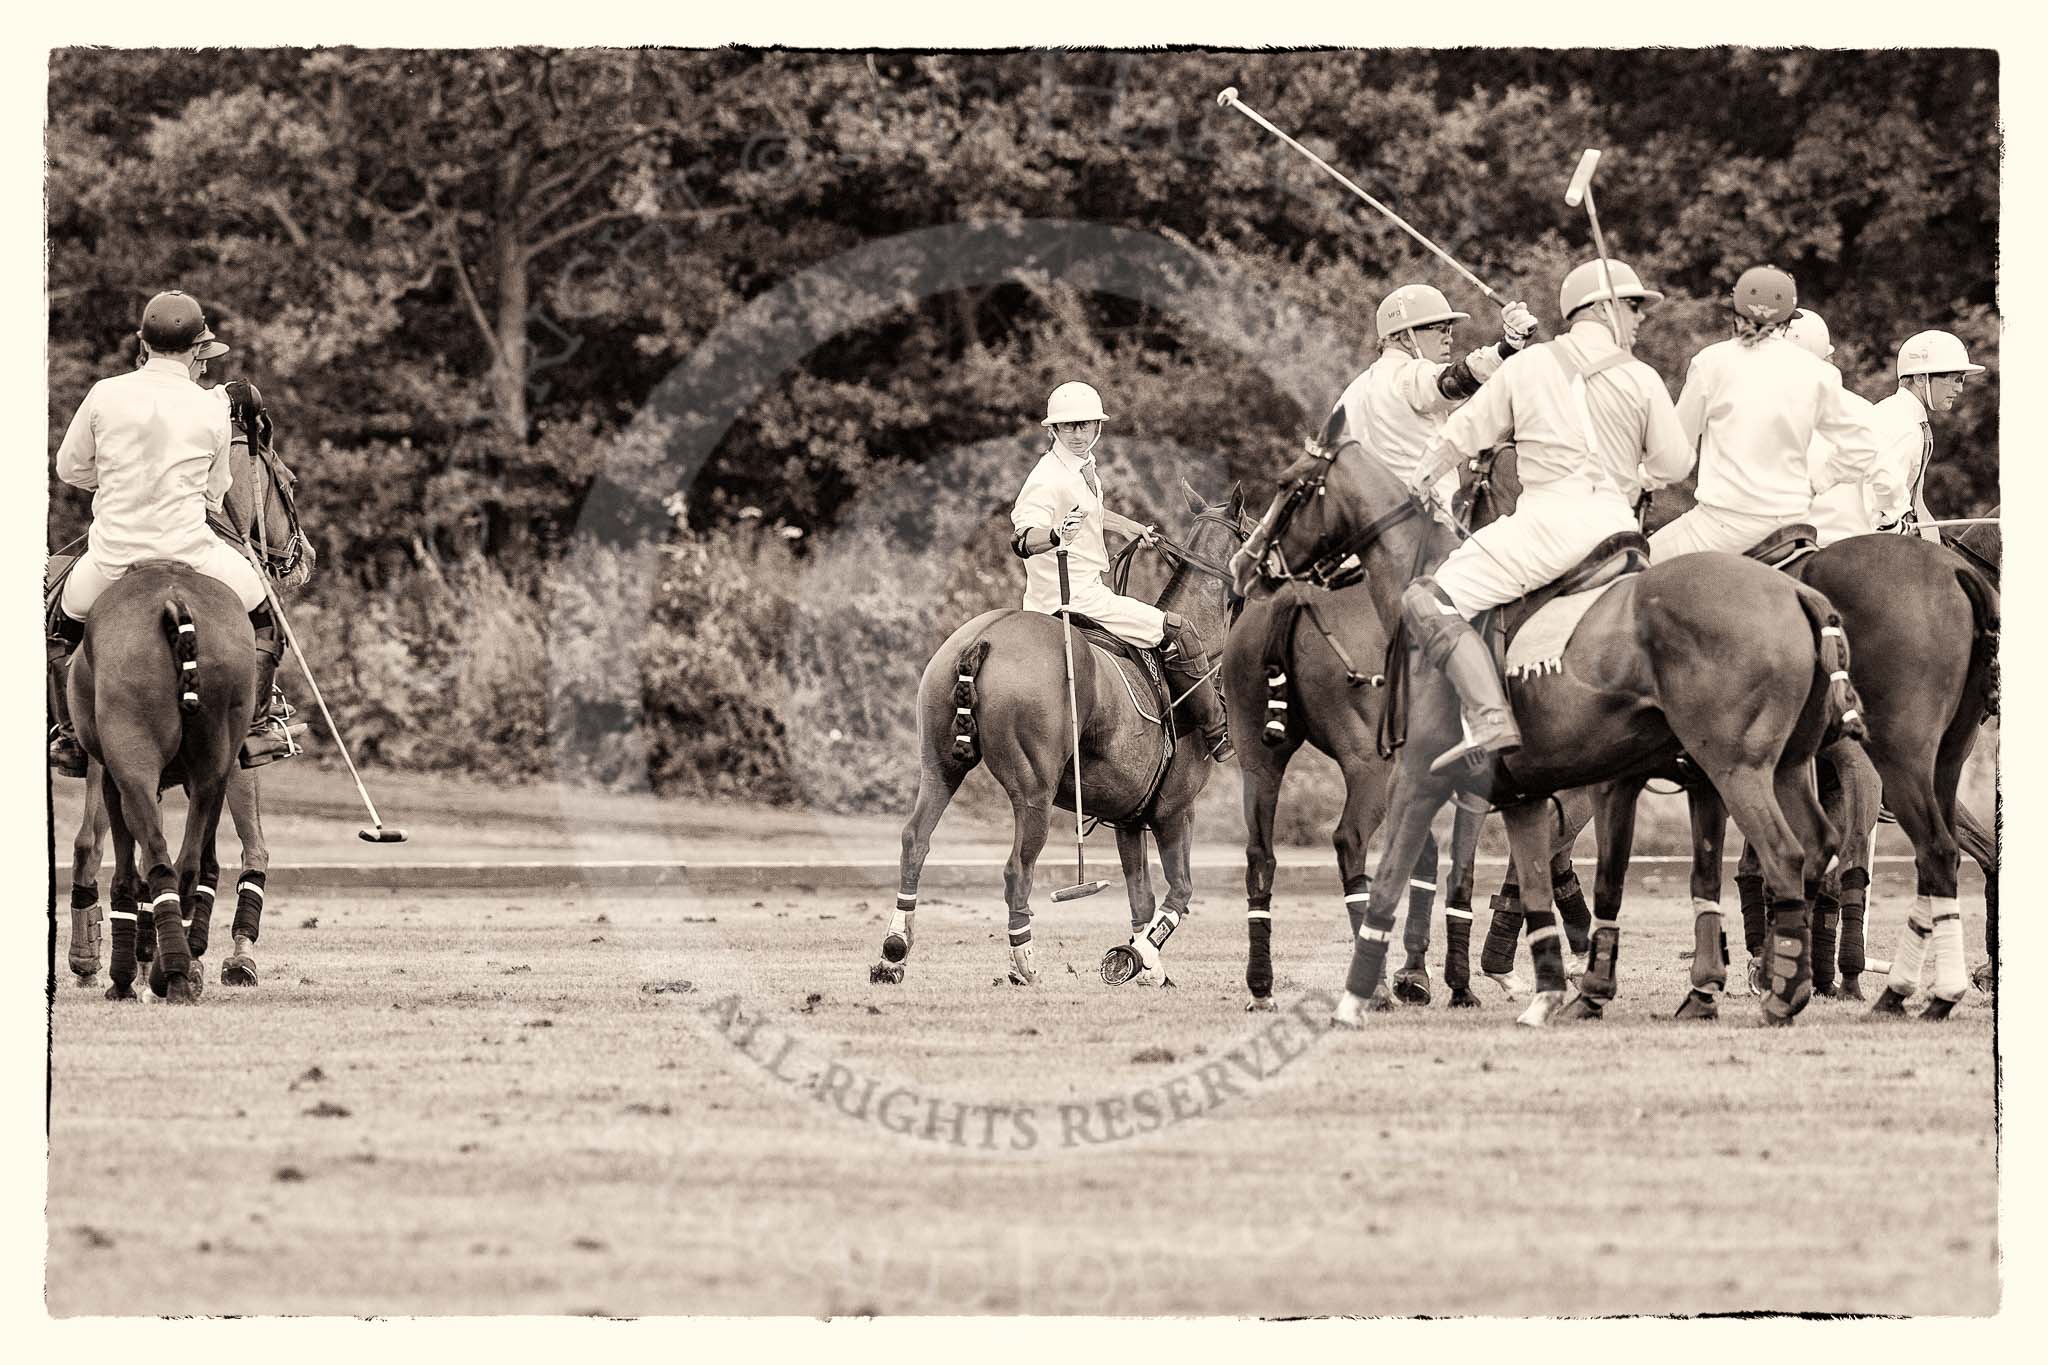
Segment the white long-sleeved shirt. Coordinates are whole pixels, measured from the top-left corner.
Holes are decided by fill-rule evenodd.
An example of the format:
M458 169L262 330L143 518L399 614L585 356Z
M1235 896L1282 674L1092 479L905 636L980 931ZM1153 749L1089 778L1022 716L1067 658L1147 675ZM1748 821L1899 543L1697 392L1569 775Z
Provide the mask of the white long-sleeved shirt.
M1642 474L1659 484L1677 481L1689 470L1693 456L1662 381L1645 362L1631 358L1595 375L1585 383L1583 408L1574 389L1578 373L1565 350L1571 347L1585 364L1597 364L1619 352L1609 332L1600 322L1580 321L1564 338L1530 347L1507 360L1476 394L1446 420L1415 478L1457 459L1468 458L1513 436L1518 452L1518 473L1524 485L1551 484L1561 491L1616 498L1631 506L1643 488ZM1594 438L1590 451L1585 426L1589 416Z
M59 448L55 464L61 480L95 493L88 551L102 567L116 568L153 558L187 559L204 552L215 538L205 523L208 506L219 506L231 484L229 412L224 398L195 385L183 363L155 357L140 369L96 382L80 405Z
M1902 387L1873 404L1873 424L1877 432L1885 489L1874 510L1879 521L1889 524L1897 521L1909 510L1916 510L1931 436L1928 413L1916 395ZM1938 531L1926 532L1926 536L1938 538Z
M1392 346L1346 387L1336 407L1343 414L1342 433L1358 440L1405 483L1410 479L1448 415L1464 400L1445 397L1438 383L1451 364L1427 361ZM1488 345L1465 359L1475 378L1484 383L1503 363L1496 348ZM1454 472L1439 480L1439 498L1446 507L1458 484Z
M1750 345L1732 338L1707 347L1693 358L1676 409L1687 441L1699 449L1698 503L1721 511L1798 522L1810 514L1815 494L1842 482L1861 482L1871 476L1877 461L1876 438L1868 420L1845 401L1838 371L1783 337L1766 337ZM1829 456L1817 475L1810 472L1808 458L1816 432L1829 440Z
M1032 469L1012 509L1012 524L1015 532L1056 528L1076 506L1084 512L1066 543L1070 578L1077 581L1106 574L1109 564L1104 535L1104 503L1088 485L1082 470L1086 462L1073 457L1055 444ZM1060 599L1056 554L1040 553L1025 560L1027 580L1024 608L1049 614L1059 609ZM1098 463L1095 470L1099 484L1102 476Z
M1870 473L1862 479L1847 479L1826 487L1814 496L1808 520L1815 526L1822 546L1876 530L1880 508L1895 501L1895 475L1885 458L1884 440L1878 440L1878 457ZM1817 431L1809 447L1807 463L1809 477L1814 486L1822 486L1822 478L1838 459L1832 440ZM1842 386L1841 395L1846 406L1876 432L1878 420L1874 415L1874 404ZM1834 371L1836 385L1840 385L1840 371Z

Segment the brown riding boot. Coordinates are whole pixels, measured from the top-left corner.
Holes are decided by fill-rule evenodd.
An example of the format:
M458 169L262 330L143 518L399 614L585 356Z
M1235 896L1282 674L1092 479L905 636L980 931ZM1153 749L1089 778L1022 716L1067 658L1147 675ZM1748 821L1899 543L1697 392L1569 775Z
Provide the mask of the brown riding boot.
M256 695L251 728L240 752L240 767L253 768L296 755L302 751L295 738L306 727L289 723L289 709L275 705L274 681L285 646L272 625L260 622L256 627L257 664Z
M46 638L46 645L51 704L54 723L49 749L49 766L60 775L82 779L87 775L87 757L73 729L69 710L67 682L69 661L79 641L70 633L73 627L81 638L83 626L67 619L59 623L58 632Z
M1171 614L1167 623L1161 656L1168 682L1175 696L1182 697L1212 760L1221 764L1235 755L1228 731L1226 715L1219 695L1208 676L1212 667L1198 634L1183 618Z
M1485 642L1462 618L1454 617L1462 631L1441 667L1460 698L1464 727L1464 738L1432 763L1430 772L1440 774L1465 764L1479 765L1488 757L1506 754L1520 748L1520 737L1505 690Z

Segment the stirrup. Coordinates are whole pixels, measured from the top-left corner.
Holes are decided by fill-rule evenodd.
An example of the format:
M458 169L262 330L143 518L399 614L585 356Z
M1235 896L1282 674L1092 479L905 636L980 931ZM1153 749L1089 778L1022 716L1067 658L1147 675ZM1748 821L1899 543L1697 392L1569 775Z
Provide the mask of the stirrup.
M60 729L53 728L49 749L48 766L59 775L83 780L88 774L88 757L77 739Z
M239 757L240 766L245 769L260 767L276 761L297 756L305 751L296 738L307 730L305 723L289 723L282 717L270 716L253 728L242 744Z
M1469 723L1462 723L1463 733L1460 741L1432 762L1429 771L1435 775L1442 775L1460 768L1474 776L1484 776L1493 759L1516 751L1520 746L1519 734L1511 721L1490 739L1481 740L1473 735Z

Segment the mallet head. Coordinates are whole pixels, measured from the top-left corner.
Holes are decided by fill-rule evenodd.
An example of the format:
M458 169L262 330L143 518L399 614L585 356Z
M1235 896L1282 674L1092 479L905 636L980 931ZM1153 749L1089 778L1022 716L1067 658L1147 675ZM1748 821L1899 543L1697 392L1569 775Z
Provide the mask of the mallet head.
M396 828L379 825L373 828L360 829L357 836L365 842L387 844L406 842L407 837L403 831Z
M1566 191L1564 201L1567 206L1576 207L1581 203L1589 187L1601 154L1600 149L1589 149L1585 150Z
M1080 899L1098 893L1111 884L1106 880L1097 880L1055 890L1050 898L1054 902L1063 902Z
M1238 90L1234 87L1227 87L1217 95L1217 104L1221 107L1227 107L1238 99Z

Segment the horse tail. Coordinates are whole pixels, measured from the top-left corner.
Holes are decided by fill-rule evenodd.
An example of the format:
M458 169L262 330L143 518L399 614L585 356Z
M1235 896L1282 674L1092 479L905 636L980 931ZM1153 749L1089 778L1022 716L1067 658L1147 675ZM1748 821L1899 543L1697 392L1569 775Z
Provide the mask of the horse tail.
M1987 715L1998 715L2000 699L2000 678L1998 660L2001 619L1998 590L1987 575L1974 565L1966 563L1955 569L1958 582L1971 603L1975 624L1970 674L1981 679Z
M953 689L954 725L951 755L956 762L970 767L981 759L981 751L976 713L978 673L992 648L986 639L978 639L961 651L956 663L956 681Z
M1838 612L1821 592L1798 584L1798 597L1816 635L1818 685L1825 690L1826 727L1822 739L1822 748L1844 737L1864 742L1869 738L1861 701L1850 675L1850 646Z
M164 627L178 670L180 710L187 715L199 711L197 634L191 615L182 599L174 595L166 600L163 616Z

